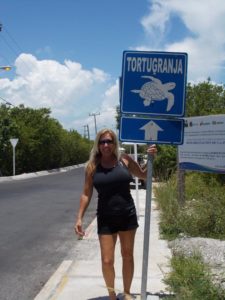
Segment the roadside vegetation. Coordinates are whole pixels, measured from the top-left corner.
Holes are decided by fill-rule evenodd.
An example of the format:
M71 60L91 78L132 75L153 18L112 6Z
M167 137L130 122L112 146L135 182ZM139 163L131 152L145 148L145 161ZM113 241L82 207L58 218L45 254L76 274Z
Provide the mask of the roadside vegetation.
M195 237L205 237L225 240L225 190L225 186L223 182L225 176L221 175L219 181L214 174L203 174L195 172L186 172L185 181L185 201L184 205L179 205L177 190L177 179L175 174L169 180L160 184L155 190L155 194L160 211L160 231L163 238L170 240L178 237L181 235Z
M176 294L170 297L166 297L166 299L181 300L224 300L225 298L224 291L217 287L212 283L212 279L209 268L202 260L200 255L196 254L188 257L181 254L172 257L171 262L172 271L169 275L165 280L165 283L170 286L171 292Z
M65 130L57 120L50 117L51 110L46 108L37 109L27 108L22 105L12 108L2 104L0 107L0 176L7 176L12 175L12 152L13 150L10 142L10 138L18 138L19 140L16 149L16 174L34 172L42 170L48 170L78 164L85 162L88 158L92 142L87 139L82 137L76 130Z
M154 190L158 206L160 210L160 233L163 239L172 240L179 237L197 237L212 238L221 240L225 240L225 185L224 183L225 175L204 174L191 172L186 172L185 179L185 203L181 206L178 201L177 184L177 179L175 174L167 181L162 183ZM170 292L176 295L167 299L186 300L225 300L225 295L224 290L213 284L213 276L210 272L208 266L203 263L200 254L188 256L180 253L173 253L172 258L170 262L171 272L165 276L165 282L169 287Z
M181 203L178 198L177 175L177 151L175 146L158 146L159 152L154 162L154 174L157 180L162 183L155 190L155 194L160 212L160 232L163 239L172 240L179 237L195 237L212 238L225 241L225 174L215 174L185 171L185 181L184 198L185 202ZM183 300L225 300L225 295L224 291L213 283L213 276L210 272L209 266L204 263L199 253L187 256L181 253L174 253L170 262L171 271L165 278L165 282L169 287L170 292L175 295L166 299ZM201 116L225 113L225 90L223 85L213 85L209 79L208 81L195 85L188 84L187 88L186 109L186 116Z

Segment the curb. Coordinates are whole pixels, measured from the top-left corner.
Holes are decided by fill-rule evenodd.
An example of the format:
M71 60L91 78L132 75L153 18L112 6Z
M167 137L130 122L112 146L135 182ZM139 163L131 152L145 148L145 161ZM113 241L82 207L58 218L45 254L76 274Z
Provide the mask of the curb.
M79 164L72 166L65 167L61 168L44 171L39 171L31 173L25 173L13 176L4 176L0 177L0 183L3 182L18 180L20 180L32 178L39 176L53 175L57 173L64 172L66 172L74 169L77 168L85 166L85 163L81 164Z

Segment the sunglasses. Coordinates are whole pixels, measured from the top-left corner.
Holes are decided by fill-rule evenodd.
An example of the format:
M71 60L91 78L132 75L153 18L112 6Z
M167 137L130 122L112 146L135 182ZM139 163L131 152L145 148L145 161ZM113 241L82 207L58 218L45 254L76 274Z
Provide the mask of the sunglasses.
M109 139L103 139L105 140L100 140L98 144L101 145L109 144L113 144L113 140Z

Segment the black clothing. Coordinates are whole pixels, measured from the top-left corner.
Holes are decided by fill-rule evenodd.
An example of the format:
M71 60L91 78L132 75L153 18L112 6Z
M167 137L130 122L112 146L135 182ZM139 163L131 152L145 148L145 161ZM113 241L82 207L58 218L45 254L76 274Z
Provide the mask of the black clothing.
M98 234L111 234L119 231L130 230L138 227L135 205L132 197L130 191L130 183L132 180L132 176L123 161L119 161L114 168L103 168L99 163L93 176L93 184L96 189L98 193L97 222L98 220Z
M113 234L118 232L119 231L126 231L135 229L139 226L136 213L135 213L131 215L120 215L112 216L114 215L108 216L97 216L97 224L98 234Z
M97 214L104 215L124 215L128 211L135 208L133 199L130 192L130 182L132 181L132 177L128 169L122 161L119 161L114 168L104 168L100 165L98 165L94 174L93 179L93 184L96 189L98 193L98 203Z

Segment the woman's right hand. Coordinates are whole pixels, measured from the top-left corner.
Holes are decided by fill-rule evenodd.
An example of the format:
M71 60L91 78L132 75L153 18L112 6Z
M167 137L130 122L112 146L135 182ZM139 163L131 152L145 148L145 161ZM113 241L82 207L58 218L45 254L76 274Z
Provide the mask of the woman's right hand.
M80 236L78 237L82 237L86 234L85 233L82 229L82 221L81 220L77 220L74 226L75 233L78 235Z

